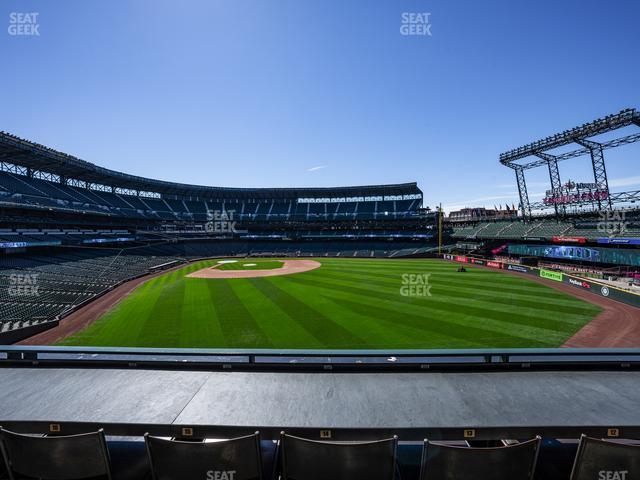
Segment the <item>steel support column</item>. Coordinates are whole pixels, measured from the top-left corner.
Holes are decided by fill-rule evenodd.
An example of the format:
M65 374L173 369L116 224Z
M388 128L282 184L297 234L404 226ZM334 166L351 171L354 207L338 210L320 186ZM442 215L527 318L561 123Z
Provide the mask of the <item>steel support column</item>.
M534 154L547 162L551 187L555 197L560 192L562 187L558 166L558 160L556 156L542 152L539 152ZM566 207L563 205L554 204L556 216L563 215L566 213Z
M599 200L597 201L599 210L603 210L603 204L606 209L611 210L612 208L612 204L609 191L603 148L601 144L596 142L584 139L576 139L575 142L584 147L589 149L591 157L594 176L594 180L599 191L607 191L607 199L603 202Z
M523 218L527 219L531 217L531 209L528 195L524 170L520 165L513 167L515 171L520 200L520 207L523 213Z

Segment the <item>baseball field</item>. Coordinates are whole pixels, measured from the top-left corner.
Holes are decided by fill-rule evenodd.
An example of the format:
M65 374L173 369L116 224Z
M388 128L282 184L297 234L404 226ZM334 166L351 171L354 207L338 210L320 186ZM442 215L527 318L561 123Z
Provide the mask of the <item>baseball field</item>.
M243 259L222 263L218 260L200 261L151 279L122 299L89 327L60 342L67 345L161 347L276 348L387 349L515 347L558 347L601 311L599 307L542 284L498 271L469 267L467 272L457 272L457 266L440 260L362 259L318 258L319 267L302 273L272 276L284 263L276 259ZM196 278L187 275L206 273L219 269L250 278Z

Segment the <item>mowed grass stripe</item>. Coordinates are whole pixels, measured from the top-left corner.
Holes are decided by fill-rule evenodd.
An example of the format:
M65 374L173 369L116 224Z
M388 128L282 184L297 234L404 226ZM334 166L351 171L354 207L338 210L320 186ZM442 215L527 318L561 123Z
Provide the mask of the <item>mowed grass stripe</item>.
M259 326L275 347L282 348L296 348L300 345L307 345L311 348L323 348L324 344L308 332L294 319L289 316L273 299L266 295L255 285L264 282L259 278L234 281L234 288L239 298L250 298L254 301L244 303L247 309Z
M221 328L213 302L210 296L207 280L184 278L185 284L183 308L181 314L183 318L182 323L183 327L180 334L180 347L208 348L226 344L225 338Z
M444 348L452 342L469 343L465 347L482 347L488 344L498 347L518 347L526 344L536 348L540 348L551 345L551 341L536 340L468 325L462 326L457 326L445 320L439 320L433 317L427 317L423 315L416 315L395 309L378 306L374 307L369 304L359 303L352 300L334 299L336 303L345 305L355 310L370 315L379 315L390 321L412 326L419 325L421 329L448 337L447 341L442 344L435 343L433 338L429 338L429 348Z
M213 265L219 260L201 261L161 276L146 283L97 322L65 343L78 345L283 348L442 348L558 346L600 311L597 307L543 285L502 272L471 268L466 274L455 272L456 265L436 260L319 259L323 267L313 271L281 277L218 280L184 278L188 273ZM432 297L402 297L399 291L402 284L402 273L429 273Z
M458 296L465 299L485 300L493 304L497 303L512 306L516 304L520 307L572 314L592 315L598 308L567 296L541 284L539 293L534 294L526 290L526 285L518 289L499 288L501 295L496 295L495 291L498 287L491 282L484 284L480 287L476 288L460 281L449 281L441 274L431 274L428 281L439 293L450 292L449 296ZM392 275L382 275L350 274L348 278L369 283L393 285L402 285L404 274L399 273ZM346 278L344 274L329 270L320 272L315 275L342 280ZM491 283L491 288L487 287Z
M559 332L542 329L537 327L524 327L514 328L513 325L491 319L463 313L451 314L431 308L431 297L426 298L403 297L396 295L389 296L376 291L374 295L377 300L376 304L385 307L374 318L387 318L387 309L414 318L412 319L422 318L424 322L412 323L408 325L419 327L432 333L449 334L451 341L458 339L465 339L469 341L466 336L460 337L455 332L459 329L473 331L477 337L478 346L487 344L486 339L495 336L501 336L510 335L519 339L556 337ZM314 287L320 290L321 295L331 298L339 304L351 309L358 302L367 307L366 311L371 312L376 311L367 308L371 305L370 297L355 295L353 290L342 285L340 289L324 287L317 283ZM428 321L436 322L438 329L430 329ZM446 322L448 329L441 328L440 322ZM353 311L363 311L362 307ZM343 301L342 303L335 299Z
M415 344L415 332L409 332L405 329L400 329L388 324L381 324L378 317L365 317L349 309L336 304L327 297L320 295L320 291L314 291L314 295L309 295L309 290L306 286L288 282L288 276L280 279L273 279L274 283L290 294L304 301L311 308L317 311L330 311L332 320L339 326L347 330L373 348L378 345L402 345ZM352 348L342 345L331 345L326 348ZM325 328L332 329L333 325L328 324ZM361 301L371 301L365 298Z
M397 303L401 306L408 306L417 302L426 310L433 310L443 313L449 317L451 322L459 321L459 318L452 318L454 314L477 317L477 319L494 320L504 323L503 328L513 328L513 324L537 328L541 334L546 333L541 329L545 329L550 332L561 331L574 331L574 326L567 322L539 316L525 315L521 309L517 313L512 309L501 309L491 308L491 303L481 307L482 302L469 300L463 304L447 299L445 295L426 297L401 297L399 284L396 291L391 291L372 282L368 284L367 288L360 287L349 280L341 280L333 279L324 281L316 275L313 279L306 277L290 277L289 281L302 283L318 288L334 289L337 285L341 291L360 296L373 294L378 301L385 300Z
M491 275L484 277L470 277L470 272L462 273L440 272L432 270L423 270L413 269L390 273L370 272L363 271L357 272L352 272L351 275L366 279L373 278L386 278L390 280L396 280L405 273L416 274L430 274L433 279L442 285L454 287L464 287L481 291L494 291L498 288L501 293L510 293L533 299L540 299L540 294L545 292L545 296L554 298L562 302L577 303L575 299L544 285L515 277L509 278L508 274L487 272ZM460 275L466 275L462 280Z
M290 316L294 317L303 328L325 345L340 345L340 348L351 348L366 347L367 343L360 338L341 326L331 319L310 307L306 302L298 298L281 288L270 278L264 278L262 282L258 282L254 285L260 290Z
M139 287L90 326L74 335L60 342L60 344L69 345L104 346L140 346L138 342L139 334L145 320L160 296L164 284L170 281L167 274L150 280Z
M339 281L334 279L330 282L325 283L317 279L290 277L290 281L303 283L316 288L324 288L332 292L337 285L341 292L362 296L366 293L375 296L378 302L384 300L391 302L399 309L411 312L431 311L440 318L447 318L450 323L464 323L471 327L481 321L486 329L501 332L508 330L514 330L514 325L530 328L529 334L535 332L543 336L554 335L558 331L564 331L573 332L575 327L553 320L536 317L523 317L522 313L517 314L513 311L501 311L489 308L489 304L484 308L477 306L480 302L469 301L464 304L454 304L446 299L434 297L401 297L398 285L397 291L380 288L373 283L369 284L367 289L354 285L348 280ZM473 317L472 322L467 320Z
M372 348L377 348L378 345L383 344L388 348L400 348L405 349L422 348L427 336L429 344L446 344L452 340L450 336L436 333L431 330L426 331L422 325L412 325L399 323L380 315L371 316L351 308L347 305L341 305L334 301L335 297L324 296L321 292L319 297L331 303L336 312L340 313L341 322L350 325L365 338ZM472 348L474 344L460 344ZM358 301L366 301L366 299L358 298Z
M468 287L467 283L443 281L443 276L439 274L432 274L429 278L429 282L432 287L432 292L437 291L446 295L463 298L469 300L487 301L492 304L499 303L509 306L516 304L520 307L530 308L534 310L549 310L553 312L559 312L581 315L592 315L601 311L598 307L569 296L544 285L535 284L541 288L538 297L523 293L522 289L515 293L506 293L502 287L496 295L497 288L492 284L484 284L482 288L475 289ZM319 271L316 275L320 277L326 277L341 280L347 279L360 280L369 284L375 284L395 286L399 287L404 280L402 274L398 274L381 278L374 275L351 275L347 276L328 270L326 271ZM495 273L499 276L506 275L502 273Z
M179 347L185 290L185 284L184 277L178 270L167 275L169 279L162 288L162 293L153 306L140 331L138 341L142 347L152 346L156 344L158 339L164 339L168 347Z
M244 347L267 348L273 347L272 343L245 306L244 301L238 297L231 285L234 280L220 279L204 279L208 284L210 297L216 311L219 324L224 336L226 345L232 347Z

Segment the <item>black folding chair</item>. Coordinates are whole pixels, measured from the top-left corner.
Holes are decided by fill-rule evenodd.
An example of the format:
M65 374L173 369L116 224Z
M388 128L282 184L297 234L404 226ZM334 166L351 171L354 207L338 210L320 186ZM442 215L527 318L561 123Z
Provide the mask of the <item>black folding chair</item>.
M69 436L36 436L20 434L5 430L0 427L0 447L11 480L27 477L51 480L75 480L93 478L103 478L111 480L110 462L104 434L102 430L96 432Z
M222 441L208 442L191 442L163 439L145 434L145 438L152 474L154 480L212 480L216 479L251 480L262 480L262 464L259 431L252 435Z
M437 443L432 443L425 439L424 443L421 466L420 480L529 480L533 478L541 437L536 438L525 442L510 446L487 448L480 448L453 446Z
M0 447L0 479L4 479L4 480L8 479L8 473L5 464L4 456L1 452L1 445Z
M640 445L629 445L588 437L582 434L571 474L571 480L602 479L630 480L640 478Z
M283 432L281 436L281 462L283 480L352 480L356 479L371 480L393 480L396 465L397 443L397 437L378 441L341 443L317 441L287 435Z

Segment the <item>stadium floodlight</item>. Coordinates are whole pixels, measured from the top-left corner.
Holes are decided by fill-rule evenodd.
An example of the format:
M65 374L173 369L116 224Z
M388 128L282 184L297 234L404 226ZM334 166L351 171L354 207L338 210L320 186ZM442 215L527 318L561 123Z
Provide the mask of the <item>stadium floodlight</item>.
M514 161L533 155L537 152L541 152L573 143L578 139L582 139L605 133L625 127L634 124L640 126L640 113L633 108L629 108L621 111L617 114L611 115L563 132L548 137L500 154L500 162L505 165L511 165Z
M525 145L500 154L499 162L515 171L521 209L525 218L531 217L531 210L546 209L553 205L557 216L566 212L561 193L562 187L557 162L590 154L595 184L595 193L584 196L571 195L568 202L578 205L596 203L598 210L612 209L614 204L624 198L630 198L634 195L612 195L609 191L604 154L604 150L640 141L640 133L631 134L603 142L592 141L591 137L620 129L632 125L640 126L640 113L632 107L619 112ZM549 173L551 202L529 203L524 170L547 166ZM575 143L582 148L559 154L550 154L549 150Z

